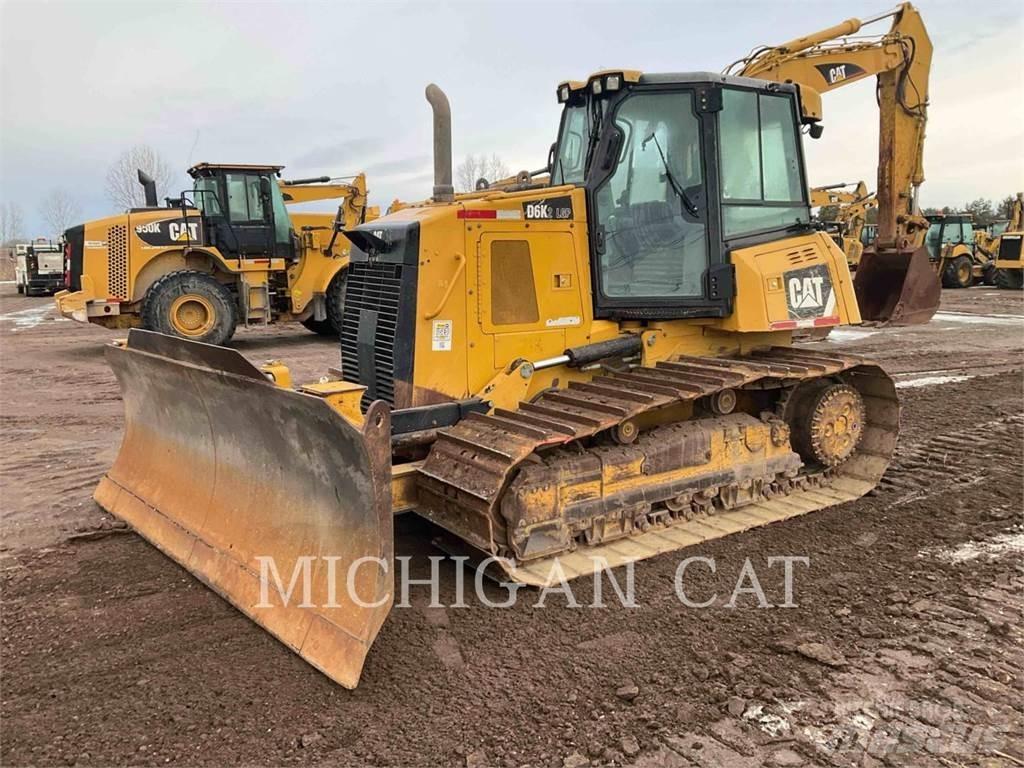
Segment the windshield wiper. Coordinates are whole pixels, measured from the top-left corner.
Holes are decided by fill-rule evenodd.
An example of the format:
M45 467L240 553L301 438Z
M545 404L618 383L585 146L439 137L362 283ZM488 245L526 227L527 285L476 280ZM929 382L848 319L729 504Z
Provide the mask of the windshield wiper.
M652 132L642 143L642 149L646 148L647 143L653 140L656 146L664 168L666 178L674 192L675 192L686 209L691 215L696 217L699 213L696 205L675 178L671 171L656 135Z

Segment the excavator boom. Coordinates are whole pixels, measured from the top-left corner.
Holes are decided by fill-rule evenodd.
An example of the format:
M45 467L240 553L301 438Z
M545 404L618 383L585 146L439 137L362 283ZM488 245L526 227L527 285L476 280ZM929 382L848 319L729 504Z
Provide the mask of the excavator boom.
M923 151L928 106L932 45L919 12L908 2L893 11L864 20L852 19L810 35L760 50L728 67L728 73L782 82L791 82L816 92L828 92L875 75L879 113L878 176L877 181L878 233L875 244L864 252L854 281L864 320L899 325L926 323L938 308L940 285L923 245L928 226L918 207L918 189L924 180ZM866 26L891 18L891 27L885 34L871 39L851 38Z

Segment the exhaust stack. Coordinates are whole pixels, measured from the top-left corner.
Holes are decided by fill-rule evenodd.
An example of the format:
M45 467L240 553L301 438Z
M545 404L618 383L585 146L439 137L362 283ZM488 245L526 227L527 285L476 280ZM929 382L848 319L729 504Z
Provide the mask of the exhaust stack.
M138 179L144 188L145 200L146 207L158 207L158 201L155 180L147 174L141 169L137 169Z
M452 161L451 112L448 99L442 89L432 83L426 87L425 95L433 111L433 140L434 174L433 199L438 202L450 202L454 200Z

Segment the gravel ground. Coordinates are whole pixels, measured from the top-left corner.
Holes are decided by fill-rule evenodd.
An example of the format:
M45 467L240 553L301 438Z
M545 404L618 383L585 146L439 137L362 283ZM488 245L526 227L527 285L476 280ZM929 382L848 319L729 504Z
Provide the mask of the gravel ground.
M706 544L685 553L715 559L716 571L696 566L687 572L685 592L695 600L718 597L703 611L683 606L672 588L678 555L661 556L635 566L635 607L572 608L559 596L540 609L528 598L503 611L488 609L469 597L465 608L429 608L429 590L413 588L410 608L395 608L370 653L359 689L349 692L328 681L138 537L114 526L91 501L92 489L117 452L122 419L118 391L102 356L103 344L118 334L57 319L48 299L24 299L5 284L0 287L0 417L3 542L0 557L3 590L0 761L5 765L279 765L292 763L400 765L875 766L1018 766L1024 761L1024 652L1022 646L1024 403L1024 306L1021 295L982 288L944 292L942 312L930 326L912 329L845 329L818 343L872 356L896 376L903 403L903 434L895 462L878 490L856 502ZM336 346L295 327L239 333L238 348L254 360L281 358L303 381L336 364ZM433 529L414 515L396 519L396 554L412 556L413 576L427 576ZM795 567L794 608L783 608L782 569L766 562L778 555L808 557L809 565ZM726 607L748 559L772 608L746 593ZM455 602L455 570L447 563L441 568L441 603ZM583 603L594 587L585 579L573 588Z

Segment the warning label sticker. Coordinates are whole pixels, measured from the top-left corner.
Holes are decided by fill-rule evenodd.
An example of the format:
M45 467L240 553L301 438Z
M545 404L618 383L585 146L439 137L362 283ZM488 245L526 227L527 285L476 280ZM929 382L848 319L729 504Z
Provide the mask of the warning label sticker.
M452 320L434 320L432 328L432 351L451 351L452 347Z

